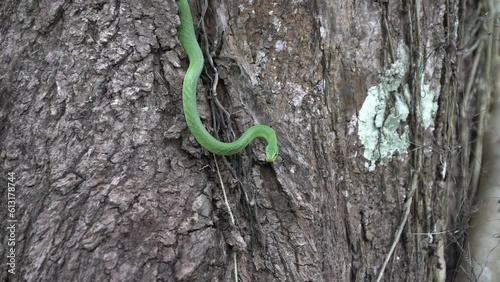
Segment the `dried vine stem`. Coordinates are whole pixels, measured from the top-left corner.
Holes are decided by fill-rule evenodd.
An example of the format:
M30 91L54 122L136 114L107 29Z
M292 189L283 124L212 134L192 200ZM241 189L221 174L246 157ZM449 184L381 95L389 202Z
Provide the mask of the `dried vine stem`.
M398 242L400 238L409 216L413 200L413 197L418 186L418 174L414 173L412 180L411 190L410 191L405 204L405 209L403 217L397 231L396 231L394 240L383 264L376 281L379 282L381 281L386 267L393 254Z
M219 178L221 186L223 193L224 201L231 219L231 225L235 227L235 220L228 201L227 196L225 189L224 183L221 176L216 156L214 154L214 159L216 167L217 174ZM235 281L236 282L238 282L238 271L237 260L237 256L236 252L233 252L234 271Z

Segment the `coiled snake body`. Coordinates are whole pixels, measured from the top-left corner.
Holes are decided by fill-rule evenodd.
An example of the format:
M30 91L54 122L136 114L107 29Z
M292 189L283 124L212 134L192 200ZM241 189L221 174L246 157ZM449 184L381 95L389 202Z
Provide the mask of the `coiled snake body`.
M181 44L188 56L189 60L189 66L184 78L182 93L183 107L186 122L190 131L201 146L213 153L219 155L232 155L240 152L254 139L258 137L265 138L267 142L265 151L266 157L266 161L273 162L276 158L278 154L278 147L276 133L271 127L264 125L256 125L249 128L235 141L227 143L219 141L210 134L202 123L198 113L196 101L196 88L198 80L203 68L204 58L195 36L192 17L189 5L187 0L179 0L178 5L181 24L178 28L178 34Z

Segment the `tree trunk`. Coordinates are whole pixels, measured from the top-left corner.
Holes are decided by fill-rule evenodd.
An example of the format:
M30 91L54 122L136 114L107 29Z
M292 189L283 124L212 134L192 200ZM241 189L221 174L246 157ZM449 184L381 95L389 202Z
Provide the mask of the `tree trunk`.
M182 109L182 79L189 63L177 37L177 6L175 1L4 1L0 4L0 160L2 164L2 240L0 255L4 261L0 278L21 281L234 281L236 268L239 281L440 281L453 280L481 166L481 137L491 93L481 65L492 52L485 43L482 26L486 9L469 6L460 0L420 1L230 1L190 2L200 43L205 53L206 69L198 85L198 111L209 131L228 142L254 124L268 124L277 131L281 154L273 165L264 162L262 141L253 142L243 153L225 158L214 156L198 145L186 126Z

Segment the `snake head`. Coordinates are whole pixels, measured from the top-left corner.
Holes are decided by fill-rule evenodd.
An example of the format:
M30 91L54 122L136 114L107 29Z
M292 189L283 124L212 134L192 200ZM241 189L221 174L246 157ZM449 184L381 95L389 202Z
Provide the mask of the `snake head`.
M274 162L278 155L278 151L279 152L277 144L268 144L265 149L266 159L267 162Z

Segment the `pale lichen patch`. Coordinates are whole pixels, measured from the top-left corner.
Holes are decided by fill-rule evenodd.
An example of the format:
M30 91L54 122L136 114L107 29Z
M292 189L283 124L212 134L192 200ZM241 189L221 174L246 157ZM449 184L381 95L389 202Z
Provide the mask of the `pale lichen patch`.
M409 142L409 130L407 125L404 125L409 114L409 106L410 96L409 89L407 84L402 85L402 79L408 68L408 52L406 47L401 43L397 49L398 60L381 76L378 84L369 88L367 96L359 113L358 128L358 133L360 140L364 146L364 151L363 156L371 162L367 169L374 171L376 161L380 160L383 162L390 159L394 153L399 152L400 154L406 152ZM422 74L420 99L416 109L420 121L423 128L427 128L431 125L434 116L437 110L437 103L434 102L435 92L430 89L430 86L425 84ZM389 110L387 104L388 98L394 98L394 104Z
M409 109L407 103L408 90L407 86L401 87L401 80L403 76L408 68L408 54L405 46L401 43L398 48L398 60L381 76L379 84L369 88L367 96L359 113L358 130L358 134L361 141L364 146L364 157L371 161L369 168L370 172L375 169L375 162L380 159L383 160L389 159L397 151L401 153L405 151L408 145L408 129L404 126L404 131L400 134L400 127L406 120L409 113ZM395 101L393 106L386 117L387 100L390 95L394 95Z

